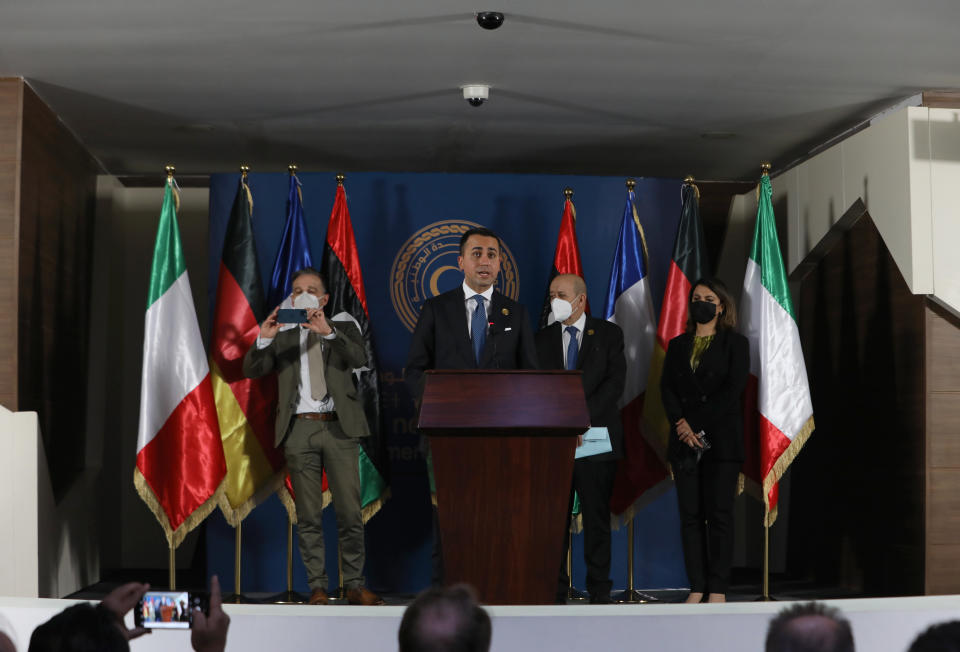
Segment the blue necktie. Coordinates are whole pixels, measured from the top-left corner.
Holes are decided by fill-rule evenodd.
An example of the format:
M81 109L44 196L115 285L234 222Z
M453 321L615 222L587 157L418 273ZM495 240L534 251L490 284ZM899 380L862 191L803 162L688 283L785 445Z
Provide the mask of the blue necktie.
M577 338L578 329L574 326L568 326L565 330L570 334L570 340L567 347L566 366L566 370L575 370L577 367L578 345Z
M478 294L472 297L477 304L472 316L471 329L473 348L477 365L480 365L485 343L487 326L488 326L483 297Z

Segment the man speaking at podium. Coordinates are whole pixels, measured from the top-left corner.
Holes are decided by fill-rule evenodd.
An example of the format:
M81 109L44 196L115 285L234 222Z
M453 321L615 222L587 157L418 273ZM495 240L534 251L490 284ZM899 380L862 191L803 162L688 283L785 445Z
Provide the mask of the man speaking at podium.
M581 370L584 391L592 427L607 427L612 451L579 459L574 462L573 482L560 570L557 601L565 604L568 581L565 562L569 536L569 521L573 503L573 490L579 494L584 533L584 554L587 571L586 587L592 604L610 603L610 568L611 560L610 503L617 461L622 455L623 432L618 401L623 393L626 373L623 333L617 324L585 315L587 292L584 280L575 274L557 275L550 284L551 307L556 321L535 335L537 355L543 369Z
M537 369L537 363L532 331L525 307L493 289L499 273L501 251L499 238L492 230L481 227L466 231L461 238L458 264L464 275L463 286L426 300L414 331L404 376L411 393L418 402L422 395L425 369Z
M422 309L413 336L403 378L418 405L424 389L424 372L429 369L536 369L538 365L532 331L525 307L493 289L500 270L501 247L498 236L491 230L481 227L466 231L461 238L458 265L465 275L462 286L427 300ZM433 585L442 585L443 573L436 508L433 518ZM429 450L424 441L424 448L429 460Z

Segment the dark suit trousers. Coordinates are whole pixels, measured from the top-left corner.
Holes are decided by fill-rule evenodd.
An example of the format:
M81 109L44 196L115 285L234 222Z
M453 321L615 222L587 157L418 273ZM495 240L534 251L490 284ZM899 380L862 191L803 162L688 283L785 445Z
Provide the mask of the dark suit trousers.
M679 471L675 477L681 523L682 540L686 569L692 592L726 593L729 583L734 541L733 512L740 462L712 461L709 457L705 457L692 472Z
M574 491L579 494L584 533L584 558L587 571L586 588L592 598L600 596L608 597L612 586L610 578L611 550L610 503L617 463L616 461L593 461L581 459L575 461L571 494L567 517L559 583L558 596L566 591L569 580L566 569L566 553L569 545L570 525Z

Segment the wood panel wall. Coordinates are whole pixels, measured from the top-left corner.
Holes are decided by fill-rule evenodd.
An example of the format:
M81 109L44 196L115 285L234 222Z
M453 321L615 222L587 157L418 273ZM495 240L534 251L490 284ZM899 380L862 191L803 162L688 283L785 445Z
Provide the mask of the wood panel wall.
M17 379L17 351L18 235L21 115L23 82L19 79L0 79L0 404L12 411L18 410Z
M85 466L87 386L93 236L96 204L96 180L101 168L86 149L27 84L23 91L19 257L19 346L18 391L20 410L37 410L55 494L60 495Z
M813 401L816 429L792 466L791 505L788 562L791 574L827 586L842 586L854 593L873 596L914 595L924 593L925 408L924 391L925 298L910 291L863 204L858 200L790 276L796 290L799 325Z
M84 466L89 335L90 278L97 177L102 168L44 102L20 79L0 80L0 401L10 410L37 411L55 493L59 496Z
M926 344L926 376L925 391L926 413L926 539L925 576L926 594L960 594L960 319L929 300L925 312Z

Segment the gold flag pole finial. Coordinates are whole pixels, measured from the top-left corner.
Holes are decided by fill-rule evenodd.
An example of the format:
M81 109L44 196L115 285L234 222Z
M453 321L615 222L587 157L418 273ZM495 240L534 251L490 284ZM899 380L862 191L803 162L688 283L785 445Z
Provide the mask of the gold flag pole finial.
M175 172L175 166L171 164L169 164L165 166L165 169L168 180L172 178Z
M249 166L241 164L240 168L241 176L244 180L247 178L250 168Z
M762 176L769 176L769 173L772 167L770 162L762 162L761 165L761 170Z
M342 187L344 183L345 179L345 175L343 174L337 174L336 177L337 185L338 187Z
M296 174L298 167L295 163L291 163L288 167L289 174L293 175Z
M690 186L688 185L693 185L695 181L695 178L691 175L687 175L684 180L684 184Z
M568 187L564 189L563 193L567 200L571 200L574 193L573 189L569 187Z
M631 178L627 178L625 184L628 191L633 191L635 187L636 183L635 179Z

